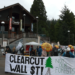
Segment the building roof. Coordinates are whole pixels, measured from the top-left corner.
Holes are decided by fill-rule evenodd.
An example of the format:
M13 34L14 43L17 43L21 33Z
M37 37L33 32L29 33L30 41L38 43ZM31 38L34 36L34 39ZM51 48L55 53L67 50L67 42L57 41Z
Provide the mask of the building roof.
M31 13L27 11L23 6L18 3L14 4L3 8L1 9L0 10L1 11L11 8L13 8L13 7L18 5L20 7L24 10L22 11L25 11L26 15L27 14L35 20L37 21L37 20L34 16L30 14Z

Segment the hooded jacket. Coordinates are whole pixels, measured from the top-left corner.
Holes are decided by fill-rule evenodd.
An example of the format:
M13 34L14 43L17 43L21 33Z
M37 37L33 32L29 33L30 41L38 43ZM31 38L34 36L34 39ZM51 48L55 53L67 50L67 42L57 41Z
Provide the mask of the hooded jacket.
M42 49L41 46L39 46L38 53L38 54L40 57L42 53Z
M72 52L68 51L70 52L68 52L70 56L68 56L74 58L75 57ZM68 57L65 55L68 53L64 52L62 56Z

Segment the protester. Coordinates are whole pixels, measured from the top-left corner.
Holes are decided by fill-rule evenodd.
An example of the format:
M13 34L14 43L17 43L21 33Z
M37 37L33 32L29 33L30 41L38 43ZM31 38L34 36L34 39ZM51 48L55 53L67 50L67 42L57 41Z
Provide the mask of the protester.
M62 50L61 46L59 46L58 51L58 56L61 56Z
M53 48L51 54L53 56L58 56L58 48L54 47Z
M42 49L40 45L38 51L38 56L41 56L42 52Z
M6 46L5 54L8 53L12 53L11 48L10 50L9 46Z
M40 56L45 57L47 56L46 48L45 47L42 51L42 55Z
M74 56L74 49L70 49L70 50L73 54Z
M38 55L39 45L38 47L37 45L37 51L36 52L38 57Z
M12 52L12 54L16 54L17 52L16 53L16 49L17 48L13 47Z
M30 46L29 50L30 52L30 56L32 54L33 46Z
M71 52L69 47L68 47L66 52L64 52L62 56L69 57L75 58L73 57L75 57L72 52Z
M61 55L62 56L66 49L65 50L63 49L62 48Z
M23 45L20 49L21 54L24 55L24 48Z
M35 56L35 50L33 49L31 53L31 56Z

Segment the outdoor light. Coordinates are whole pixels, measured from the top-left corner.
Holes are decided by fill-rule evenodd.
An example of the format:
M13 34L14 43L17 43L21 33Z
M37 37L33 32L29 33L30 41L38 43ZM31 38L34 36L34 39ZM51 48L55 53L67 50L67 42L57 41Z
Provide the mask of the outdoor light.
M5 22L3 21L1 21L1 24L5 24Z
M26 14L23 14L23 16L26 16Z
M70 32L70 30L67 31Z
M25 18L26 14L23 14L24 18L24 33L25 31Z
M38 16L35 17L38 19Z
M38 16L36 16L37 22L37 36L38 34Z
M3 45L3 29L4 31L3 26L2 28L2 47ZM3 21L1 21L2 26L5 24L5 22Z
M70 45L70 30L68 30L68 39Z
M25 42L25 18L26 14L23 14L24 18L24 37L23 46ZM24 52L25 50L25 45L24 47Z

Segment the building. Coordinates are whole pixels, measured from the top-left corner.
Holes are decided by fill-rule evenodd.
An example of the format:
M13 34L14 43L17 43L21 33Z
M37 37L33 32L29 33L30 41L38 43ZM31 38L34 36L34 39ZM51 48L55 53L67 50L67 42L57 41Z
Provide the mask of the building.
M30 28L34 25L32 24L37 22L36 18L31 15L25 8L18 3L2 8L1 10L0 8L0 38L4 38L2 40L3 43L3 40L12 39L16 39L26 36L30 36L28 35L29 33L32 34L32 30L34 29Z

